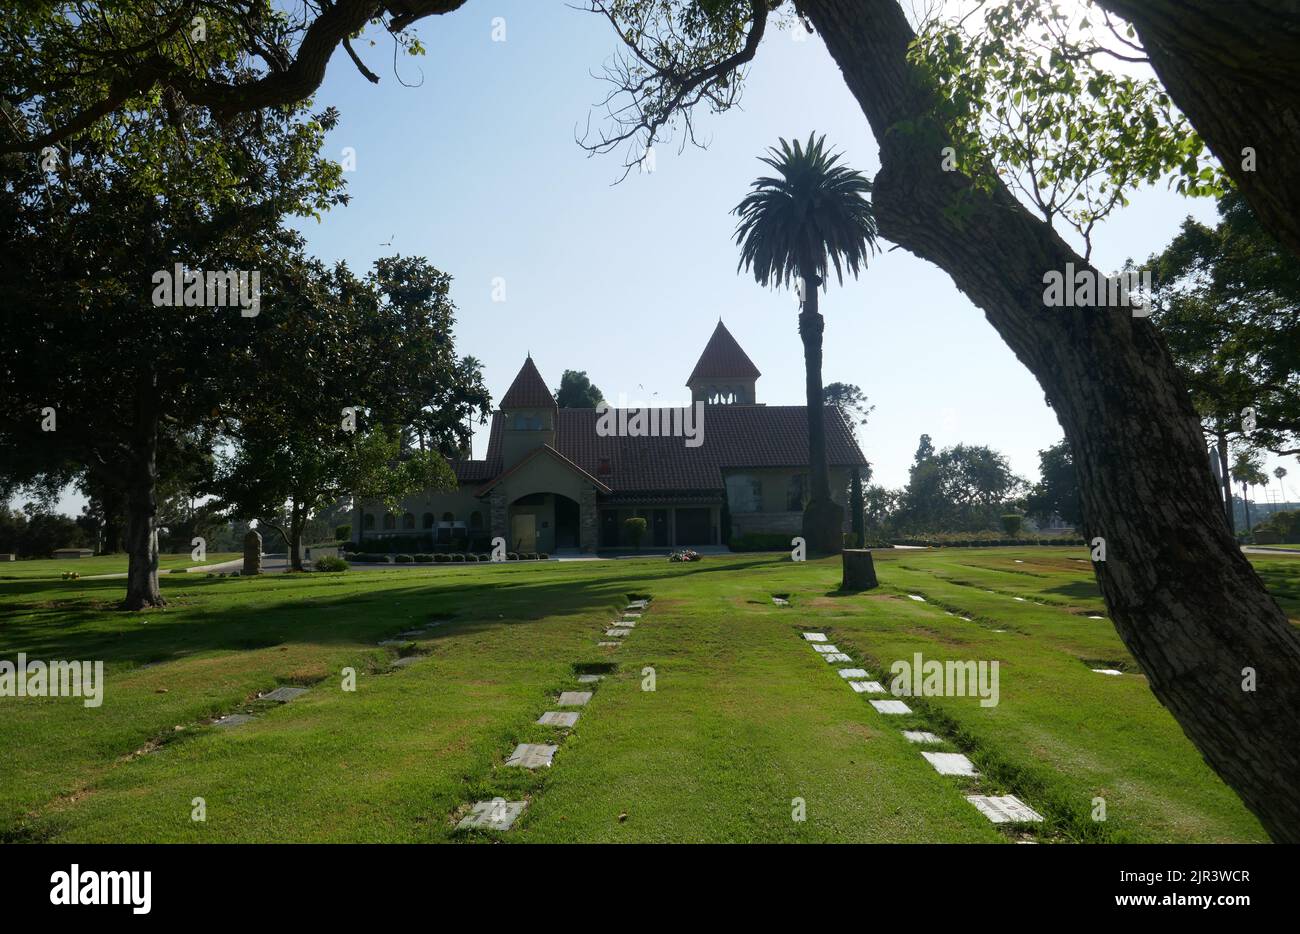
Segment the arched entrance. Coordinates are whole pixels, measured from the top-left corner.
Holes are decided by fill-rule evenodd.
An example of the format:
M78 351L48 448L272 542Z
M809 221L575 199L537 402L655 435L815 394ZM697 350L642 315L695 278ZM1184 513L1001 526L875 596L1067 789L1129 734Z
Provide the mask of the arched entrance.
M580 542L580 503L559 493L539 492L521 496L509 503L509 526L508 549L513 551L550 553L560 549L578 549Z

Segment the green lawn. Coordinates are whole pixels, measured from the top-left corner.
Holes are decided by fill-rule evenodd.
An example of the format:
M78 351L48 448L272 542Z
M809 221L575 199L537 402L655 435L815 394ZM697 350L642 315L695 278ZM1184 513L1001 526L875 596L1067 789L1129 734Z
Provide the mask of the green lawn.
M794 564L764 555L729 556L681 566L652 559L234 578L164 575L167 610L135 615L115 610L122 581L0 580L0 658L104 659L108 682L102 707L87 710L78 699L1 698L0 841L433 841L490 839L452 833L467 804L497 795L530 803L508 841L1000 841L1032 834L1043 840L1256 841L1266 839L1257 822L1209 770L1149 689L1104 616L1084 550L962 549L877 553L881 590L837 597L838 560ZM880 716L799 635L817 629L879 676L893 659L997 659L1000 664L1000 704L986 708L970 697L908 699L913 716ZM560 690L578 690L575 674L613 665L572 732L534 724ZM971 793L1015 793L1048 818L1039 827L996 830L962 796ZM940 749L966 752L983 773L977 780L939 776L899 731L926 728L946 737ZM1254 561L1292 617L1300 607L1300 561L1282 556ZM641 623L617 650L596 647L601 631L633 593L654 596ZM517 742L560 742L553 767L532 772L502 765ZM311 692L281 707L254 698L280 684L310 685ZM252 723L224 731L205 722L236 710L258 714ZM431 622L440 623L406 645L379 647L377 641ZM340 670L357 670L357 691L341 690ZM195 797L206 799L207 822L190 820ZM1090 818L1096 796L1106 799L1107 821ZM398 654L421 656L413 666L389 668ZM806 820L792 820L793 799L802 799ZM774 607L772 593L789 593L792 606ZM1089 667L1118 667L1122 677L1094 674ZM655 691L641 689L652 668Z
M105 574L126 573L128 561L126 554L115 554L74 559L35 559L0 563L0 580L49 579L61 579L65 572L74 571L84 577ZM165 554L160 556L159 563L160 569L168 571L174 568L185 568L222 563L240 557L239 553L213 553L204 562L193 562L188 552L183 554Z

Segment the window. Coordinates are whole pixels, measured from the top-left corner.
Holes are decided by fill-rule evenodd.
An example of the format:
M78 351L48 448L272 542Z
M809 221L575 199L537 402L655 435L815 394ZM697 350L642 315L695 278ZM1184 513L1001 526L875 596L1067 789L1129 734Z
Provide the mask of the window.
M383 526L384 530L394 530L396 527L396 519L395 515L391 513L387 513L384 517L383 522Z
M373 514L363 514L362 525L363 525L363 529L369 531L374 529L375 525L375 518Z
M430 512L425 512L422 517L422 528L426 530L432 529L434 526L434 515Z
M455 520L454 514L448 511L443 513L441 521L445 523L453 523Z
M481 511L473 511L470 516L469 523L469 528L476 530L481 530L483 521Z
M514 417L513 424L514 430L543 430L543 425L541 416L531 416L522 414L518 414Z
M404 530L415 530L415 519L414 515L408 512L403 515L402 526Z
M762 510L762 483L759 477L747 475L731 475L726 478L726 485L728 505L731 514L758 512Z

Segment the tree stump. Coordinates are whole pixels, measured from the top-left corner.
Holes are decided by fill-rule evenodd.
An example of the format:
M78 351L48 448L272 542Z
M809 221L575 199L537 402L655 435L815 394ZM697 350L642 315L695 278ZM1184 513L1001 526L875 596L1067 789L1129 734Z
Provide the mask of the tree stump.
M841 591L857 591L876 588L878 582L870 549L844 549L842 553L842 576Z
M244 536L243 551L243 576L254 576L260 574L262 562L262 538L256 530L251 530Z

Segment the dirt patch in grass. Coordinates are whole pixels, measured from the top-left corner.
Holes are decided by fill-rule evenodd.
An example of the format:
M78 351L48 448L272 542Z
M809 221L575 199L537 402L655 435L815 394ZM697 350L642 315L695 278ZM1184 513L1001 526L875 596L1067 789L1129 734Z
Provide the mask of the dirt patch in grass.
M902 630L908 634L922 636L949 645L967 645L970 641L957 635L927 626L907 626Z
M834 609L843 609L845 596L868 601L895 601L899 599L896 595L883 593L877 594L867 594L854 592L836 596L826 596L814 597L805 604L811 608Z

